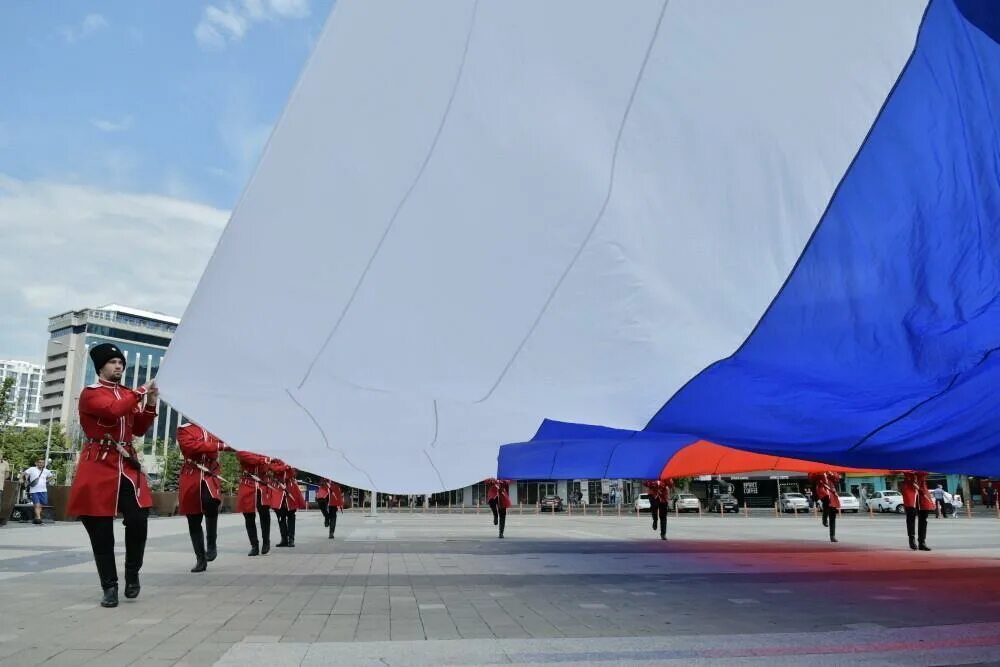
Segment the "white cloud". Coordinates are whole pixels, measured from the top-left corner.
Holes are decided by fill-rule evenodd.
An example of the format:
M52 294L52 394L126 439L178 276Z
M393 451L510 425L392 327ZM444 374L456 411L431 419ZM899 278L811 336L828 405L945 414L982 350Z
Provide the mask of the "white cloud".
M0 229L4 229L4 261L0 263L0 312L4 313L5 326L0 331L0 357L38 359L43 352L48 317L67 310L115 302L178 315L182 314L229 214L225 211L192 201L159 195L138 194L46 181L23 181L0 174Z
M76 26L60 26L59 31L67 43L71 44L87 37L108 26L107 20L100 14L90 14L85 17L80 25Z
M130 129L133 124L133 119L131 115L127 115L118 121L114 121L106 119L93 119L91 122L96 128L102 131L111 133L124 131Z
M274 13L281 16L295 18L301 18L306 16L310 13L310 9L308 0L270 0L268 4Z
M228 43L240 41L254 23L277 20L301 18L310 14L309 0L241 0L237 2L227 2L223 5L208 5L194 31L197 42L203 48L211 50L222 50Z

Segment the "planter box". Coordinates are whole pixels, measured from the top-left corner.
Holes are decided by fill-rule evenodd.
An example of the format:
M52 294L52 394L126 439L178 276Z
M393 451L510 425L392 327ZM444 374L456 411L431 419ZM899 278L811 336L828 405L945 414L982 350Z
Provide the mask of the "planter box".
M159 516L172 516L177 513L178 503L178 495L176 491L162 492L156 492L152 492L153 500L152 511Z
M222 503L220 509L221 512L236 513L237 502L238 496L233 494L224 494L222 497Z
M6 524L15 505L20 492L21 482L14 480L7 480L4 486L2 493L0 493L0 525Z
M50 486L48 489L48 497L49 503L53 510L54 519L57 521L75 520L76 517L68 516L67 509L71 486Z

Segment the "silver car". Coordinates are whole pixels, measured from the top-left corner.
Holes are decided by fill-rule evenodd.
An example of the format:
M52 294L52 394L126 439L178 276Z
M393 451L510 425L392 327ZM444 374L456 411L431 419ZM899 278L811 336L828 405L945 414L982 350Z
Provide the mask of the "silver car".
M840 509L841 513L848 512L858 513L860 510L860 502L853 494L837 494L841 505Z
M672 503L672 509L676 512L699 512L701 509L701 503L697 496L689 493L680 493L674 496Z
M780 494L779 505L782 512L796 513L809 511L809 506L808 501L802 493L792 492Z

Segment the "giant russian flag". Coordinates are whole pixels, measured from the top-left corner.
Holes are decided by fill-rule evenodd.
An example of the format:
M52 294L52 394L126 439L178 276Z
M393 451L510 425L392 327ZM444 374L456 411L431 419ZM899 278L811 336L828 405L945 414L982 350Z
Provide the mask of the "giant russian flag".
M269 453L348 484L398 493L460 487L495 473L498 444L523 443L502 449L500 474L531 477L530 463L555 444L572 453L574 476L593 476L614 459L625 477L661 467L677 447L704 440L758 453L843 466L1000 473L1000 218L1000 25L990 0L839 0L835 2L690 0L574 0L424 3L343 0L337 6L188 307L159 379L169 402L237 447Z

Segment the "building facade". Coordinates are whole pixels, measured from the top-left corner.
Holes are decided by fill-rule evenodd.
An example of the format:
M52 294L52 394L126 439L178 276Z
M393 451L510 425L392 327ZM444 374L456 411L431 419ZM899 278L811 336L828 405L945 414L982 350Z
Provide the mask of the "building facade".
M0 360L0 383L9 377L14 379L13 391L14 411L12 425L23 427L32 427L40 424L42 405L42 392L44 368L40 365L25 361L11 360Z
M49 339L46 352L45 377L41 398L42 424L47 424L50 419L62 423L71 441L80 439L78 407L80 393L84 387L96 382L97 376L89 357L89 349L101 343L114 343L126 355L127 369L121 384L135 388L155 377L166 350L179 323L179 319L168 315L113 304L97 308L71 311L51 317L49 321ZM146 442L174 440L181 416L167 404L161 403L157 418L145 438Z

